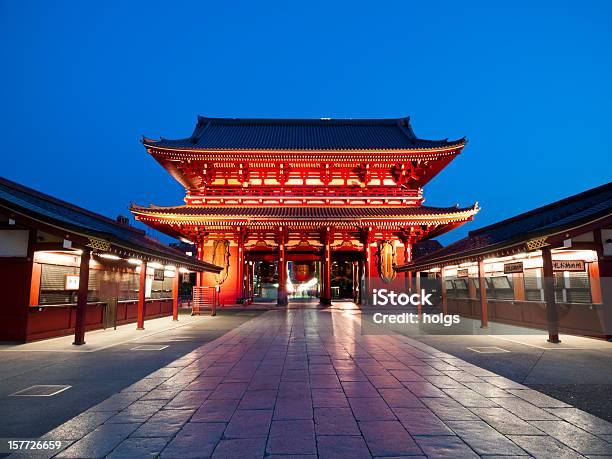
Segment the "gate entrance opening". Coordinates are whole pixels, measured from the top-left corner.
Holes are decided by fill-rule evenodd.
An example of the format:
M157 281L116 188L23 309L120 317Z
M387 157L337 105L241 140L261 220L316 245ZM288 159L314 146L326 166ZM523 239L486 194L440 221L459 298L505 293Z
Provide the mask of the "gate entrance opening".
M287 293L289 299L312 299L320 297L321 262L317 261L288 261Z

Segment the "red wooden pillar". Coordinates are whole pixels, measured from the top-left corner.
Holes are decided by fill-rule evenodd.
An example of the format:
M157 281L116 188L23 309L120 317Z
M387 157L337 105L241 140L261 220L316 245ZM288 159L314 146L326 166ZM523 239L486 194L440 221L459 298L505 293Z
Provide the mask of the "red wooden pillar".
M249 266L246 260L246 253L244 253L244 260L242 264L243 268L242 276L243 280L242 284L243 286L243 302L245 305L249 304Z
M287 263L285 250L286 236L286 231L280 226L277 239L278 241L278 276L279 284L277 294L277 305L281 306L285 306L288 304L287 295Z
M595 304L603 304L602 290L601 286L599 268L599 264L597 261L588 264L589 282L590 282L592 303Z
M75 339L73 343L75 345L81 345L85 344L85 331L88 296L89 272L90 253L91 249L84 247L80 258L79 281L79 285L77 297L76 317L75 326Z
M245 232L243 228L239 227L238 229L237 240L237 286L236 297L238 302L246 303L245 286L244 264L245 262L244 250L245 236Z
M416 279L415 283L416 283L415 289L417 294L421 295L421 272L417 271L415 273ZM417 313L419 317L422 315L422 304L419 300L419 302L417 306Z
M320 302L321 305L326 306L331 304L331 244L333 236L332 230L328 227L321 230L321 241L323 245L322 268L322 279Z
M244 285L244 301L245 305L250 303L250 267L249 263L246 259L246 252L245 255L245 260L243 265Z
M197 241L197 252L196 257L199 261L203 261L204 257L204 245L203 240L199 239ZM203 272L196 272L196 287L200 287L203 286Z
M173 306L172 313L174 321L178 321L178 308L179 286L180 274L178 266L175 271L175 275L173 279L172 287L173 291Z
M445 316L446 315L448 314L448 310L447 293L445 279L444 271L444 267L441 267L441 289L442 311Z
M246 284L247 300L250 305L253 301L253 287L254 269L254 265L252 261L248 261L245 265L247 269Z
M364 292L364 281L365 273L364 275L365 268L364 270L365 260L361 260L357 262L358 266L357 281L358 285L358 289L357 304L361 304L365 301Z
M554 343L560 343L558 331L558 313L554 290L554 274L552 262L551 246L546 246L541 248L543 263L543 276L544 298L546 306L547 316L547 325L549 337L547 342Z
M486 285L484 265L484 259L480 258L478 261L478 269L479 287L480 295L481 317L481 328L485 328L488 327L488 309L486 289Z
M353 298L353 302L357 304L359 300L358 301L359 295L359 271L358 262L354 261L352 263L352 276Z
M367 228L362 230L362 239L364 255L364 276L362 300L364 304L369 304L371 301L371 259L372 257L370 244L373 242L373 233L372 228Z
M137 330L144 330L145 300L146 287L147 269L147 263L144 259L140 265L139 288L138 296L137 313Z
M371 291L371 249L370 244L368 241L365 246L364 276L364 287L365 301L367 305L370 302L371 298L370 299Z
M412 245L407 238L403 241L404 245L404 261L403 259L404 264L410 263L412 260ZM404 291L410 291L412 287L411 285L412 279L412 272L407 270L404 274Z

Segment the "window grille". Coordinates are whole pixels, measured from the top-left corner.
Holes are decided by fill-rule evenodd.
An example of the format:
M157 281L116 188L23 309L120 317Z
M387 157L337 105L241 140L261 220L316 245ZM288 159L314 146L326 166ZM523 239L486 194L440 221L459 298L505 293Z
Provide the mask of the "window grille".
M497 299L506 300L513 300L514 296L513 279L511 275L495 275L490 278L490 283L492 288L492 292L493 298Z
M151 295L151 299L165 299L172 298L172 282L173 278L169 277L165 277L163 281L153 280L152 284Z
M458 278L453 281L455 294L456 294L456 298L467 298L468 296L468 279L464 278Z
M589 274L587 270L582 272L572 272L554 273L563 275L563 301L569 303L592 303Z
M90 269L88 277L88 302L95 302L100 301L100 282L102 275L103 271L96 269Z
M44 264L41 267L41 278L40 287L39 304L44 305L59 304L76 303L77 291L65 290L65 280L67 275L73 275L78 274L78 268L73 267Z
M77 301L78 291L74 290L65 290L65 283L66 275L79 275L79 268L74 267L46 264L41 264L41 277L39 301L39 305L70 304L76 304ZM119 300L134 300L138 299L139 278L138 274L131 272L112 272L96 269L90 269L88 279L88 302L94 302L105 301L109 298L101 298L101 285L102 281L118 282ZM170 290L171 288L171 278L170 280Z
M542 302L543 300L542 280L540 276L540 270L536 268L537 269L524 269L524 277L525 299L528 301L533 301Z
M138 300L139 282L139 274L131 272L124 272L121 277L119 283L120 281L119 291L120 293L119 300Z
M555 297L555 300L560 303L592 303L589 274L588 269L582 272L574 272L566 271L554 273L553 281ZM524 277L525 291L526 300L544 302L543 286L540 269L526 269Z
M445 279L446 293L448 298L456 298L457 296L457 291L455 288L454 283L454 279L452 278L447 278Z

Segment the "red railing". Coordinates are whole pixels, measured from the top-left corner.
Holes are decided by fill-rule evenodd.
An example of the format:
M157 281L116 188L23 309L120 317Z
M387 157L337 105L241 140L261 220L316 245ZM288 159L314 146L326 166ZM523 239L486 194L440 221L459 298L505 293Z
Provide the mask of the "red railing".
M293 187L284 188L260 186L251 188L233 187L215 187L207 188L204 194L200 194L194 193L189 195L189 199L203 199L213 197L243 197L247 198L251 197L296 198L360 198L373 197L396 198L420 198L419 190L390 187L361 188L357 187Z
M214 287L205 287L207 286L198 287L194 286L193 288L192 315L198 315L205 311L210 310L212 316L216 316L216 310L218 303L217 289Z

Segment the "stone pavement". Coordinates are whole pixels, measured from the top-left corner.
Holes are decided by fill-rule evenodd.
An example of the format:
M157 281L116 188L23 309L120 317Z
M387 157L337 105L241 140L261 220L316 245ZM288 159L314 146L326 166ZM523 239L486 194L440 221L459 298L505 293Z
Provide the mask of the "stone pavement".
M612 457L612 424L531 389L407 337L396 335L361 336L358 315L340 310L298 310L268 311L143 379L48 433L44 438L66 441L67 447L56 456L64 458L131 458L148 457L177 458L246 458L292 456L365 458L398 456L452 458L512 456L559 457Z

